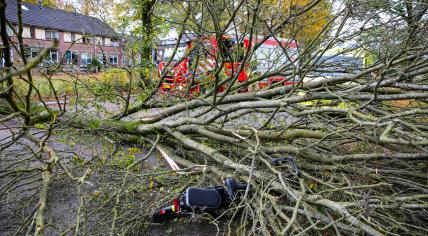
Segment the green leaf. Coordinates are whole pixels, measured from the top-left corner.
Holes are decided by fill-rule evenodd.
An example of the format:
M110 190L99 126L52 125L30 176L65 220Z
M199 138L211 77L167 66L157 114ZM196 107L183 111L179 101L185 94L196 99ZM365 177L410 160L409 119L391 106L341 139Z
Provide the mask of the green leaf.
M34 125L36 128L41 129L46 129L46 125L42 123L38 123Z

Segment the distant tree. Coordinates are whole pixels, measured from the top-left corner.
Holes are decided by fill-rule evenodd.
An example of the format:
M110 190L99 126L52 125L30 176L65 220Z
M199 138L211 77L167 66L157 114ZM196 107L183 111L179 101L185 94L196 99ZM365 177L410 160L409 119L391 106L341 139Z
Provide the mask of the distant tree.
M157 4L157 0L143 0L139 1L133 0L122 0L115 3L112 12L115 17L110 19L110 24L127 38L127 50L132 52L135 58L139 59L133 61L137 62L138 60L140 74L140 78L143 84L147 85L151 83L152 71L153 65L152 50L155 45L156 38L170 25L164 21L164 14L171 14L171 12L166 13L164 5Z
M57 5L57 0L42 0L42 6L52 7L56 7ZM26 2L34 4L38 4L39 2L39 0L24 0L21 2Z
M313 7L302 14L294 18L291 24L288 24L281 32L282 35L287 38L295 37L298 41L308 41L315 38L324 28L332 17L332 9L331 2L324 0L322 0ZM312 2L311 0L263 0L264 5L261 16L263 17L262 21L269 25L274 25L284 19L299 11L305 6ZM290 35L294 33L297 35Z

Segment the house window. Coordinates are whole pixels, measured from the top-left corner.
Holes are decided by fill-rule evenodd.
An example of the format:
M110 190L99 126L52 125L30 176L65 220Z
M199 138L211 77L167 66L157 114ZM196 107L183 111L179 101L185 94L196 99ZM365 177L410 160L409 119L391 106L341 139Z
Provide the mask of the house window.
M107 58L105 53L98 53L98 58L97 58L99 62L103 65L106 65L107 63Z
M118 47L119 45L119 41L116 39L112 39L111 41L111 45L114 47Z
M77 43L84 43L84 38L82 34L74 34L74 38L71 39L75 39L72 41L75 41Z
M109 63L112 65L117 65L118 63L118 54L116 53L113 53L109 54Z
M95 41L96 45L103 45L103 41L101 37L95 37Z
M104 38L104 45L109 46L111 46L111 39L109 38Z
M31 28L29 27L23 27L22 30L22 37L25 38L32 38L31 32Z
M48 54L47 55L47 60L46 58L47 63L52 64L58 63L59 55L58 49L50 49Z
M45 31L46 37L46 39L53 39L58 40L59 38L59 36L58 31L52 30L47 30Z
M92 61L92 57L91 53L87 52L83 52L82 54L81 52L81 64L86 66L87 65L91 63Z
M65 61L67 65L77 65L78 63L78 53L74 51L67 50L65 54Z
M71 34L72 36L72 34L68 32L64 32L63 35L63 41L65 42L69 42L67 43L72 42Z
M0 68L3 68L5 65L5 50L4 48L0 48ZM13 49L10 49L10 60L13 65L13 51L14 53Z
M46 39L46 31L44 29L36 28L35 29L35 38L38 39L42 39L42 40Z
M95 37L86 36L83 38L84 42L84 43L94 45L95 43Z
M37 57L40 51L40 48L26 48L25 51L25 56L27 60L33 59L33 58Z

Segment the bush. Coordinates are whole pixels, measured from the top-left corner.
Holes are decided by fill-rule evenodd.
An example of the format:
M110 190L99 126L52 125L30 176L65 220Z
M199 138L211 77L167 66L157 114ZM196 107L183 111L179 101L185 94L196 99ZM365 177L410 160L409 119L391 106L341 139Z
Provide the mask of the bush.
M86 81L95 91L100 93L109 92L123 92L127 90L129 85L128 71L118 68L112 68L107 71L102 73L95 79L90 79ZM133 71L132 76L133 80L132 85L134 89L138 87L138 81L139 83L138 75L138 71Z
M87 68L88 72L96 72L100 71L102 66L103 66L99 60L95 58L92 58L91 63L87 65Z
M129 81L128 80L127 72L124 70L116 68L114 68L109 70L104 73L103 74L98 82L100 82L102 86L109 90L114 89L119 89L121 90L127 87Z

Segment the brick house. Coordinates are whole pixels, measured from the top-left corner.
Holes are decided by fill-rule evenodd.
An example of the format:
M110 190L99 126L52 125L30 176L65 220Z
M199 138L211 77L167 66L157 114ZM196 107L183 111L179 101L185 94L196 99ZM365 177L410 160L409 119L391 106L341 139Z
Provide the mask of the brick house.
M41 68L60 63L65 70L86 70L93 60L96 60L106 68L114 66L120 67L123 63L123 52L122 43L119 36L109 25L97 18L80 14L42 6L39 4L22 3L23 37L23 41L26 47L25 57L28 59L35 58L42 49L53 45L54 40L58 41L57 47L50 50L43 62L37 67ZM17 12L17 5L15 0L7 0L6 17L8 21L15 29L8 27L8 33L12 41L17 42L16 36L18 19ZM12 54L14 65L18 66L22 63L22 59L16 51L12 50Z

